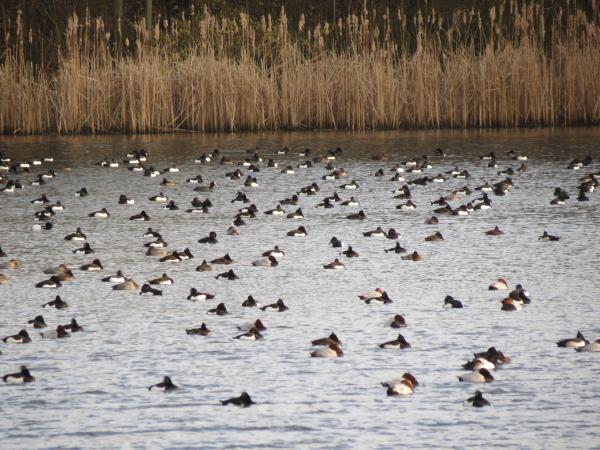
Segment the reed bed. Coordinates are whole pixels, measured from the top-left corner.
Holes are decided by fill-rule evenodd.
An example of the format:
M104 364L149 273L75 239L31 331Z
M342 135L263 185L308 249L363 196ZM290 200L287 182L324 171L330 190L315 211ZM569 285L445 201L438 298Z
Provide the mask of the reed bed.
M363 11L335 22L306 27L303 18L291 25L283 10L278 18L267 17L253 23L244 13L238 18L219 18L206 11L168 20L158 19L149 32L142 20L134 25L129 36L116 41L100 18L71 16L62 44L56 44L57 61L53 64L28 59L28 49L40 43L17 21L16 31L6 35L0 65L0 133L80 133L260 130L329 128L357 130L406 128L563 126L600 123L600 23L595 1L586 10L570 5L565 9L545 10L539 2L526 2L502 1L488 11L456 11L452 17L439 17L434 10L408 17L399 11Z

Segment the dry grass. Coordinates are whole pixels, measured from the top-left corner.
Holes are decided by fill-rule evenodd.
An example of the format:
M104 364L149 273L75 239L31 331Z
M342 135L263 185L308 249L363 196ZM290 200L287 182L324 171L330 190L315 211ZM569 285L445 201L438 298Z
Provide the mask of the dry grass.
M368 12L308 30L302 20L292 28L284 13L274 22L269 18L252 25L243 14L238 20L218 19L207 12L166 22L159 20L151 34L146 33L143 22L136 25L135 34L118 53L101 19L71 17L65 39L55 69L42 69L24 56L28 45L35 45L31 36L18 26L15 36L7 36L0 66L0 133L165 132L176 130L208 131L325 128L344 129L557 126L600 123L600 23L594 1L590 10L544 11L538 2L526 3L511 1L485 12L459 11L449 21L437 17L434 11L412 18L389 12L376 17Z

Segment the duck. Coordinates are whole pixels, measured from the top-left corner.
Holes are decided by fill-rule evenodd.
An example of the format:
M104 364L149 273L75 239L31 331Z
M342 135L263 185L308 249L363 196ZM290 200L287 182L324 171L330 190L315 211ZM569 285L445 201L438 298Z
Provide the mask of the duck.
M387 387L386 394L388 396L404 396L413 394L414 390L414 386L410 380L405 378L394 384Z
M45 204L50 203L50 201L46 195L47 194L42 194L42 196L33 200L30 201L30 203L35 204Z
M255 300L252 295L249 295L246 300L243 301L241 306L244 307L258 307L259 305Z
M239 397L235 397L224 400L220 400L221 404L225 406L230 404L236 406L245 408L250 406L255 403L251 398L247 392L243 392Z
M403 328L407 326L405 318L401 315L400 314L396 314L390 323L390 327L393 328Z
M414 252L408 255L404 255L400 257L404 260L421 261L425 258L423 256L419 255L417 251L414 251Z
M263 339L263 336L256 328L252 327L249 331L245 332L234 337L234 339L245 340L255 341L258 340Z
M181 257L179 252L175 251L174 252L166 254L167 255L161 257L158 262L178 263L182 261L183 260ZM149 248L149 252L151 250L163 250L165 249L151 247L153 248Z
M186 329L186 334L189 335L193 335L208 336L213 333L212 332L211 330L207 328L206 324L203 322L200 327L196 328L188 329Z
M384 291L380 297L369 298L364 300L366 304L372 304L370 303L377 304L388 304L393 303L393 300L389 298L388 294Z
M108 276L101 279L102 282L121 283L125 281L125 277L122 271L122 270L119 269L116 273L116 274Z
M477 390L472 397L469 398L464 402L474 407L479 407L490 406L490 402L483 397L482 393L478 390Z
M210 261L211 264L216 264L227 265L232 264L236 261L230 257L229 252L222 257L217 258Z
M113 290L135 290L139 289L139 284L132 279L126 278L124 281L113 286L112 287Z
M383 250L387 253L392 252L398 254L402 253L406 253L408 251L403 247L401 246L399 242L396 242L396 244L394 247L387 249Z
M378 344L379 347L383 349L403 349L410 348L411 346L402 335L403 334L399 334L397 338L397 339L380 344Z
M282 208L280 204L278 204L276 208L265 211L264 214L269 215L283 215L285 214L285 210Z
M326 209L334 208L334 204L332 202L329 198L325 198L322 202L316 205L316 207L322 207Z
M62 273L63 274L56 275L57 279L61 282L65 282L72 281L76 278L71 270L67 270L66 272Z
M203 260L201 264L197 266L195 270L198 272L202 272L211 271L213 270L212 266L205 260Z
M340 340L334 332L332 332L328 337L324 338L322 338L311 341L312 346L327 346L327 347L331 345L341 346L342 344L341 340Z
M16 334L11 336L7 336L2 339L2 342L7 343L23 344L30 343L31 339L28 333L25 329L23 329L18 333Z
M70 333L65 330L64 326L60 325L59 324L55 330L50 330L39 334L44 339L60 339L70 337Z
M165 187L173 187L177 185L176 181L165 178L163 178L160 183L160 186Z
M222 278L224 278L228 280L236 280L240 278L234 273L234 272L231 268L229 271L218 274L215 278L217 279Z
M489 383L494 381L494 378L488 370L484 368L482 368L477 371L473 372L457 377L460 382L481 383Z
M165 242L161 236L154 241L150 242L144 244L145 247L150 248L163 248L168 247L168 245L166 241Z
M579 330L576 337L574 338L563 339L557 342L557 347L570 348L580 348L590 343L588 342Z
M90 246L90 244L86 242L83 246L83 247L73 250L72 249L72 253L77 254L90 254L95 253L94 249Z
M576 348L574 349L578 352L600 352L600 339L596 339L595 341L587 344L581 347Z
M129 217L129 220L134 221L147 221L151 220L149 215L143 210L138 214L134 215L133 215Z
M324 348L318 349L310 353L310 357L327 358L336 358L343 357L344 354L341 348L337 345L332 343L328 346Z
M516 301L510 297L509 297L501 301L502 305L500 310L507 311L518 311L522 309L522 307L521 303Z
M352 220L363 220L367 219L367 216L362 209L357 213L348 215L346 218Z
M148 284L153 285L170 285L174 283L174 280L171 278L165 273L163 273L162 276L148 281Z
M67 302L63 301L61 297L57 295L54 300L53 300L41 305L42 307L46 308L53 307L56 309L63 309L68 308L68 306Z
M444 300L444 305L442 306L446 309L458 309L463 308L463 303L458 300L454 299L451 295L447 295Z
M259 308L263 311L272 311L283 312L289 309L289 307L285 305L284 301L282 299L278 299L276 303L270 304Z
M62 274L68 271L70 269L69 268L66 264L62 263L59 266L50 268L44 269L43 273L45 274L52 275L57 275Z
M143 237L150 238L162 238L162 237L161 233L158 232L149 227L143 235Z
M63 203L62 205L61 201L57 201L55 204L48 206L48 208L55 212L58 211L62 211L65 209Z
M443 241L444 239L443 235L438 231L433 234L426 237L425 236L425 241L430 242L432 242Z
M50 222L46 222L42 224L36 224L32 225L32 229L35 231L48 231L52 229L53 228L53 224Z
M466 370L477 371L482 368L489 370L496 370L496 365L494 361L497 359L490 356L486 357L475 357L473 360L469 361L461 366Z
M484 232L487 235L495 236L504 235L504 231L500 230L498 226L495 226L493 229Z
M362 300L367 300L381 298L383 295L385 291L381 288L378 287L373 291L368 292L358 295L358 298Z
M488 287L488 290L508 290L508 282L503 278L498 278L496 282L492 284Z
M518 302L522 304L530 304L531 302L528 292L525 290L521 284L517 284L514 290L509 293L509 297Z
M0 257L6 257L7 255L2 249L0 246Z
M498 365L506 364L510 363L511 359L503 354L503 352L499 351L493 346L487 349L486 351L473 354L475 358L483 358L489 361L494 361Z
M287 236L296 237L305 237L307 234L307 232L304 226L301 226L296 229L288 232L287 231Z
M285 256L285 252L280 249L278 245L275 245L274 248L263 253L262 254L263 257L273 256L277 258L280 258Z
M2 377L3 382L13 384L21 384L33 382L36 380L31 374L28 368L24 365L22 365L19 372L7 374Z
M47 288L54 289L58 288L62 286L62 284L58 278L56 277L58 276L53 275L50 279L42 281L36 284L35 285L36 288Z
M263 258L252 262L253 267L254 266L267 267L273 267L278 265L279 264L277 260L274 256L270 255L268 256Z
M353 246L348 246L347 250L343 251L342 254L347 257L350 258L355 257L359 257L359 253L355 251L352 247Z
M242 325L238 325L237 328L241 331L247 331L252 328L254 327L255 328L259 331L263 331L267 330L267 328L260 319L257 319L252 323Z
M551 241L558 241L560 238L557 236L551 235L546 231L544 231L542 235L538 238L538 240Z
M198 243L205 244L214 244L218 243L217 237L217 233L213 231L211 231L207 237L202 238L198 240Z
M334 248L340 248L344 246L344 243L336 237L334 235L329 242L329 245Z
M392 240L396 240L400 238L401 237L399 233L393 228L390 228L387 233L386 236L386 238Z
M91 263L80 266L80 270L85 271L99 271L103 270L103 266L99 259L96 259Z
M173 211L179 210L179 208L176 204L174 200L170 200L163 208L163 209Z
M73 333L76 332L80 332L84 330L84 327L78 324L77 320L74 318L72 318L69 324L63 325L64 330L70 330L72 334Z
M88 214L88 217L97 218L108 218L110 215L107 209L106 208L102 208L101 210L93 212Z
M208 293L204 292L200 292L195 288L191 288L190 290L190 294L187 296L187 300L193 301L210 300L216 297L214 296L216 295Z
M194 188L194 191L197 192L210 192L214 191L214 190L217 185L215 181L211 181L208 186L198 186Z
M37 315L34 319L28 320L28 324L32 325L34 329L46 328L46 324L44 319L42 315Z
M129 197L124 194L119 195L118 204L123 205L131 205L135 204L135 200L133 198Z
M298 195L295 194L290 197L279 201L280 204L283 205L297 205L299 201L299 199Z
M162 296L163 292L160 290L152 288L149 284L145 283L146 284L143 284L139 293L139 295L145 295Z
M0 273L0 285L5 285L9 283L9 279L4 274Z
M229 314L226 307L224 303L219 303L216 307L208 310L208 313L213 314L220 316Z
M304 218L304 214L303 213L302 208L298 208L297 210L288 214L287 214L286 218L289 219L302 219Z
M84 241L88 238L87 237L82 231L80 227L77 227L75 232L68 235L64 237L64 240L71 241Z
M341 189L348 190L354 190L358 189L359 186L355 179L353 180L349 183L344 184L338 187Z
M402 204L396 206L396 209L407 210L412 210L416 209L416 205L412 200L408 200L406 203Z
M162 382L152 385L147 387L148 391L150 391L154 388L162 389L164 393L165 392L172 391L179 389L179 387L174 384L169 376L165 376Z
M345 269L345 265L340 261L336 258L335 260L322 266L326 269Z
M341 205L344 206L356 207L360 205L359 201L354 197L352 195L351 198L348 200L343 201L342 200Z
M363 236L366 237L386 237L387 233L379 226L374 230L368 231L367 232L363 232Z

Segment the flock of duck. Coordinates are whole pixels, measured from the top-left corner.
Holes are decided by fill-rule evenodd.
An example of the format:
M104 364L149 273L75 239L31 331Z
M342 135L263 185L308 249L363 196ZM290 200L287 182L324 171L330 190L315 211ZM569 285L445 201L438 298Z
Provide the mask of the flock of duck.
M287 147L274 152L266 161L258 150L250 150L241 161L236 161L216 150L196 158L195 163L205 166L217 164L236 167L224 175L227 179L240 181L240 189L230 202L241 206L225 229L211 231L196 241L206 247L218 243L220 234L236 236L242 233L245 225L265 215L300 221L309 213L303 205L303 197L319 195L320 183L336 183L336 191L316 204L317 208L355 207L355 212L345 215L345 220L360 221L368 219L357 194L342 199L342 193L360 193L361 183L336 163L344 154L339 148L314 157L310 148L293 155ZM444 215L467 216L493 207L493 196L506 196L514 186L513 176L527 171L527 157L510 152L505 156L521 164L515 171L510 167L496 172L498 157L492 152L479 157L501 179L494 183L485 183L472 188L467 185L438 198L431 199L430 205L416 205L412 190L431 183L443 183L450 179L467 181L470 177L468 170L456 167L433 176L422 174L432 169L433 161L442 164L445 156L444 150L437 148L432 157L419 156L377 170L372 176L387 178L395 185L391 197L401 202L395 207L400 210L430 207L433 213L425 222L429 225L439 225ZM19 198L39 206L32 229L41 232L52 232L54 223L68 212L68 200L52 201L44 191L44 186L60 175L60 171L51 169L32 175L37 168L54 164L52 157L29 161L19 161L0 153L0 205L4 196L30 192L29 186L35 186L35 198ZM183 210L190 214L210 214L214 206L209 198L193 197L190 209L179 206L166 189L181 182L173 178L180 170L174 165L160 171L150 165L150 155L143 149L126 155L125 160L105 159L97 163L99 167L110 169L124 168L143 177L159 178L159 193L148 198L156 207L171 211ZM103 272L111 254L97 255L93 247L93 235L88 236L81 225L63 239L82 246L72 250L73 254L94 259L74 269L63 263L43 271L45 278L34 285L41 289L57 289L76 278L75 272ZM278 171L282 177L299 172L306 175L307 184L299 189L290 189L289 196L279 201L275 207L262 210L250 200L252 189L260 186L260 171ZM250 264L256 267L276 267L286 255L283 246L275 245L253 261L244 263L235 259L228 253L217 258L202 260L194 269L199 272L214 272L215 283L238 280L235 265ZM24 328L2 338L6 345L30 343L39 336L43 339L60 339L69 338L85 329L74 317L69 323L47 326L45 317L32 309L31 318L23 317L29 328ZM493 383L495 370L510 363L510 358L493 346L473 354L473 358L462 366L466 373L457 377L460 383ZM141 296L162 296L164 289L176 282L166 270L161 275L140 283L120 268L115 273L98 276L98 281L111 284L113 290L132 291ZM195 259L190 247L176 250L169 247L167 234L145 225L146 231L141 235L146 241L139 249L167 266ZM520 283L511 288L506 278L500 278L488 285L490 290L507 292L499 305L502 311L518 311L532 302L530 294ZM382 252L401 255L402 260L420 262L426 257L399 244L400 235L395 229L379 227L364 230L362 239L386 239L392 242ZM333 331L329 336L316 339L310 343L315 347L307 356L318 358L339 358L344 356L342 341ZM9 284L12 278L17 278L24 263L10 255L19 251L14 243L2 242L5 248L14 247L5 253L0 246L0 284ZM388 396L404 396L413 394L420 384L412 372L407 372L398 378L381 382ZM328 244L340 252L339 257L322 265L324 270L343 270L350 259L361 257L354 247L333 236ZM579 331L576 337L558 340L557 345L581 352L600 352L600 338L590 343ZM241 325L234 339L253 341L262 340L267 328L260 318L247 325ZM586 174L579 178L576 201L587 201L599 183L600 172ZM251 294L240 305L249 310L284 312L290 310L283 299L261 306ZM385 289L378 287L371 291L359 294L358 299L368 304L388 304L394 302ZM200 175L185 180L195 192L208 195L218 189L219 180L207 181ZM18 371L4 375L1 379L7 383L30 383L36 381L28 367L23 364ZM110 221L114 214L124 216L123 210L107 206L88 214L89 219ZM396 338L379 344L382 349L402 350L412 346L401 333ZM213 300L217 295L191 287L186 300L200 302ZM246 391L239 396L222 401L223 405L251 406L254 402ZM152 386L148 390L172 391L179 388L168 375ZM205 321L200 326L180 330L190 336L209 336L213 333ZM559 206L570 200L569 192L557 186L550 204ZM283 238L307 238L311 230L300 225L289 230ZM45 309L66 309L69 304L57 294L54 299L39 306ZM465 401L476 408L491 404L479 390ZM152 222L152 211L143 210L133 214L126 214L131 221ZM115 204L135 206L136 201L131 192L115 195ZM463 302L448 294L440 306L449 309L463 309ZM407 320L398 313L387 324L394 330L407 328ZM206 312L221 317L229 313L226 303L221 302ZM568 169L583 169L592 163L591 157L569 162ZM435 231L423 239L428 242L444 241L441 231ZM558 241L559 237L544 231L538 238L544 241ZM489 236L498 236L505 233L496 225L484 233ZM72 194L81 197L93 196L85 186ZM318 181L314 179L313 167L325 168L325 172ZM381 162L388 160L383 154L372 158ZM34 176L28 184L20 179ZM279 160L287 161L280 169Z

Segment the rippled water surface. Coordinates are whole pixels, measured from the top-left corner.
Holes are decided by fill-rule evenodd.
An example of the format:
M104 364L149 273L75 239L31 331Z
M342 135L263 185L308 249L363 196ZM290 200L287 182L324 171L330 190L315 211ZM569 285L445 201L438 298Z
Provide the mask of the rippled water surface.
M27 186L14 194L0 193L0 245L7 254L23 262L21 271L3 270L11 282L0 287L0 337L17 333L34 315L43 314L50 328L76 317L86 330L64 340L42 340L35 330L30 345L0 345L0 376L26 364L38 380L29 386L0 385L0 448L446 448L503 447L584 448L599 447L600 355L557 348L555 342L581 331L591 340L600 337L599 312L600 192L591 193L589 202L576 202L578 177L600 170L599 131L592 128L562 131L472 132L304 133L0 139L0 150L21 160L53 153L58 176L44 187ZM320 180L327 171L322 164L287 175L262 163L256 189L223 177L236 166L194 164L195 156L215 148L238 162L253 148L283 164L303 161L297 152L309 146L315 155L340 146L344 154L333 163L348 170L349 177L335 181ZM508 150L528 154L528 171L514 175L514 188L504 198L491 195L493 208L464 217L441 216L438 227L423 223L432 213L431 201L458 188L503 180L496 171L521 164L506 157ZM389 168L413 155L430 154L433 175L458 166L471 172L472 178L412 187L416 211L397 210ZM458 382L462 364L474 353L493 345L512 358L512 363L494 372L497 381L480 387L493 406L479 410L462 405L478 386ZM177 181L176 187L160 188L159 180L124 169L103 169L93 164L104 157L122 159L127 152L143 147L150 152L149 165L162 169L175 163L182 171L164 176ZM120 269L140 283L167 272L176 282L159 297L139 296L137 292L114 291L99 279ZM171 266L145 254L143 233L148 225L162 233L171 250L189 247L196 258ZM527 287L533 302L517 313L500 311L501 293L486 290L500 276ZM314 196L299 196L305 220L266 216L263 212L315 180L322 189ZM66 204L50 232L32 232L33 213L42 208L29 202L43 193ZM214 206L207 215L185 213L195 193L185 179L199 174L219 185L208 195ZM395 243L385 238L364 238L361 233L379 226L398 229L402 246L425 255L424 262L402 261L399 255L383 253ZM240 204L230 203L238 190L244 191L260 211L235 237L224 234ZM215 280L215 272L195 272L196 264L229 253L239 262L232 266L241 279L234 281ZM310 340L327 336L332 330L343 340L343 359L309 358ZM41 271L64 262L75 270L76 279L56 291L32 287L46 277ZM421 382L414 395L406 398L388 397L380 382L409 371ZM331 210L314 206L337 190L344 199L356 195L369 219L350 221L345 216L359 209L337 205ZM327 271L322 266L340 255L327 244L333 235L352 245L361 257L344 260L347 270ZM405 350L382 350L376 344L396 338L397 332L386 324L396 314L404 314L409 326L401 331L413 348ZM268 327L262 342L242 342L232 339L240 325L258 318ZM263 305L283 297L290 311L269 313L240 307L250 293ZM277 243L287 254L276 268L253 267L250 263ZM70 251L80 246L62 239L81 225L96 255L75 255ZM358 300L358 293L383 286L395 302L388 305L368 305ZM220 406L219 401L247 390L257 404L248 409ZM183 388L170 395L145 389L166 375ZM180 211L168 211L147 199L163 190L180 205ZM591 155L595 163L578 171L565 168L572 157ZM213 301L190 302L185 299L191 287L217 295ZM559 185L572 195L565 206L551 206L552 192ZM211 337L187 336L184 329L206 322L213 333ZM40 308L58 293L70 306L64 311ZM106 270L88 274L77 268L98 256ZM443 298L449 294L465 303L462 310L442 310ZM490 169L477 156L495 150L500 168ZM232 313L220 318L206 313L222 301ZM309 231L306 238L286 237L286 232L302 224ZM196 242L213 230L218 233L218 245L203 245ZM106 206L112 216L105 220L88 218L87 214ZM151 215L151 222L131 222L128 218L144 209ZM136 198L133 207L116 204L121 192ZM342 192L337 186L356 178L359 190ZM446 237L444 242L425 242L424 237L438 230ZM544 230L561 237L559 242L537 241ZM497 224L506 235L492 238L483 233ZM85 185L91 196L76 198L74 192ZM272 156L283 145L292 149L288 156ZM446 148L446 158L433 157L435 147ZM380 167L386 169L385 178L372 176ZM33 174L22 174L20 180L30 182ZM371 159L385 152L387 161ZM406 174L407 181L424 174Z

